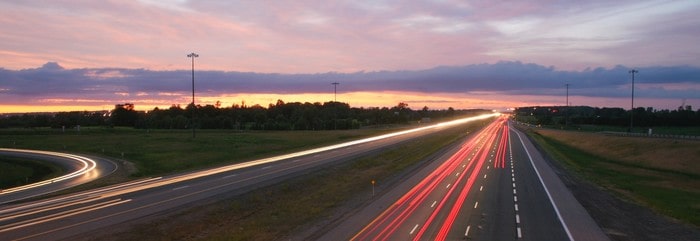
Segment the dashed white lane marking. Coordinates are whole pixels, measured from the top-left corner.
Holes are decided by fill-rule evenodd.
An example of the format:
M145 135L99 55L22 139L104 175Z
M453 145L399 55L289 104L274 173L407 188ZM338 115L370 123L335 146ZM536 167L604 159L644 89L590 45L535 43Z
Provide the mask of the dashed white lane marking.
M487 178L487 174L486 175L485 173L484 178Z
M436 205L437 201L434 201L430 207L432 208Z
M481 186L480 189L480 191L483 191L483 186Z
M517 214L515 215L516 221L517 222L515 223L520 224L520 219L519 214Z
M174 190L172 191L183 189L189 187L189 185L184 185L186 186L183 186L171 189Z
M470 226L471 225L467 226L464 236L467 237L469 233L470 230Z
M514 207L515 211L519 211L518 204L514 204Z
M420 224L416 224L410 232L409 234L412 235L418 227L419 225Z
M451 185L452 184L447 184L446 188L449 189L449 188Z
M224 179L225 179L237 176L237 174L232 174L230 175L228 175L221 178Z
M474 208L477 208L478 206L478 202L475 202Z
M520 227L517 227L517 232L518 238L522 238L522 234L521 229Z

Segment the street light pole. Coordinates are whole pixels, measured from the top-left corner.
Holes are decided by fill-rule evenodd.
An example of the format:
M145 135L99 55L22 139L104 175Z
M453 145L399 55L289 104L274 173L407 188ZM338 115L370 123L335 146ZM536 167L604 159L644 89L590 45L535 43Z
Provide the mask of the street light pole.
M635 73L638 73L638 71L634 69L633 69L628 72L631 74L632 74L632 83L631 102L630 121L630 127L629 132L633 132L633 121L634 103L634 87Z
M569 112L569 88L570 84L566 83L568 84L565 84L566 88L566 103L565 122L565 126L569 127L568 126L568 124L569 118L568 120Z
M337 85L341 84L337 82L334 82L330 84L334 85L334 102L337 102Z
M192 126L192 137L195 138L195 122L194 124L195 112L196 108L195 103L195 94L194 75L194 59L199 56L199 55L193 52L189 54L188 53L187 57L191 58L192 62L192 110L191 124Z

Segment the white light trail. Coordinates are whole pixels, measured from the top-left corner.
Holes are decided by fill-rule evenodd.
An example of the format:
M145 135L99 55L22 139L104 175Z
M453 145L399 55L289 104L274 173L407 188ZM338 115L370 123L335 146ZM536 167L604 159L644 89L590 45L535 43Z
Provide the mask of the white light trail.
M80 169L62 176L30 184L12 188L6 189L0 191L0 195L25 190L42 186L61 181L77 177L89 172L93 170L97 165L95 161L89 158L81 156L63 153L55 152L44 151L30 150L12 149L0 148L0 151L23 153L35 154L53 156L65 158L73 160L83 164L83 165Z

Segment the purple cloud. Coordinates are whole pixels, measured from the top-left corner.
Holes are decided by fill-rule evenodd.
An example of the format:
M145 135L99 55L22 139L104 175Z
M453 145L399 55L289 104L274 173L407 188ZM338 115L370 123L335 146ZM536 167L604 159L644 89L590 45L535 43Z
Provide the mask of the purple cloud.
M629 67L598 68L581 71L567 71L539 65L516 62L501 62L494 64L483 64L460 66L446 66L414 71L387 71L344 73L294 74L278 74L223 71L195 71L197 93L210 96L239 93L266 93L283 94L306 93L327 93L331 82L341 82L339 92L366 92L401 91L431 94L448 93L463 94L487 92L516 95L562 96L564 84L570 84L570 94L579 96L616 98L629 96L631 77L628 73ZM56 63L50 62L39 68L19 70L0 69L0 102L10 102L18 98L72 98L76 96L110 100L133 99L149 97L167 99L175 95L186 96L191 89L191 71L156 71L141 69L108 68L90 69L64 69ZM700 68L688 66L640 67L636 79L637 96L646 98L700 99Z

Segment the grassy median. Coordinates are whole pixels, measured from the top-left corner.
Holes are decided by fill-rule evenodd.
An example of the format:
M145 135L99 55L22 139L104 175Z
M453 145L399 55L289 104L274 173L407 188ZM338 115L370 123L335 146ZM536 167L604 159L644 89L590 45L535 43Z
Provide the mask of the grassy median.
M647 138L607 136L602 134L540 129L535 129L530 134L550 155L578 175L616 193L622 197L653 209L658 212L700 227L700 141Z

